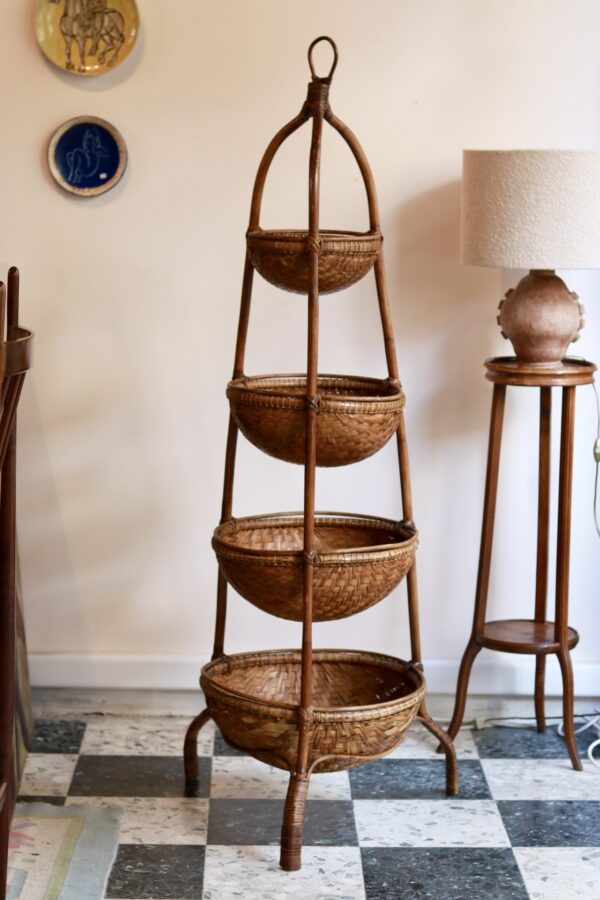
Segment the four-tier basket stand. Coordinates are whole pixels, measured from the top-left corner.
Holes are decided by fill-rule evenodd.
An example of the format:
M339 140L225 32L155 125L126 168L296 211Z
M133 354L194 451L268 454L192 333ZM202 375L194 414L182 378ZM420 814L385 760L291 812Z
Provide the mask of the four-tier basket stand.
M281 835L281 868L300 869L303 818L309 780L312 773L345 769L388 754L399 744L416 717L441 741L446 755L446 791L458 793L457 759L451 739L427 714L421 652L415 555L418 538L414 524L402 394L385 281L379 214L374 182L367 159L354 134L332 113L327 95L338 58L336 44L326 36L312 42L308 54L312 78L302 111L275 135L260 162L252 197L233 378L227 389L230 407L221 522L212 538L219 565L214 653L200 675L208 706L189 724L184 747L186 787L192 794L198 778L197 737L199 729L212 717L230 745L291 773ZM380 379L318 374L319 296L354 284L373 267L384 339L388 378ZM308 296L307 374L246 377L244 363L254 269L274 285ZM315 467L344 465L364 459L378 450L396 433L403 515L400 521L351 514L315 512ZM365 651L312 649L312 622L341 618L368 608L385 596L407 576L411 661ZM232 516L233 484L238 430L267 454L304 466L304 512L275 514L236 519ZM262 195L269 167L282 143L308 120L313 120L309 167L309 231L265 231L259 226ZM371 226L366 233L319 230L319 183L322 128L324 120L340 134L354 155L365 185ZM228 582L239 594L270 614L302 622L302 649L225 655L224 642ZM312 50L319 41L328 41L335 56L327 77L315 75Z

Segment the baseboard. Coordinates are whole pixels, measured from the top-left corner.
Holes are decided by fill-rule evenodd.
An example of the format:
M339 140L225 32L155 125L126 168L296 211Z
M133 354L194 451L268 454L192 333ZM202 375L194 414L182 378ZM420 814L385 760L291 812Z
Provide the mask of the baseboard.
M127 655L34 654L29 656L32 685L40 687L177 690L193 689L197 687L200 668L205 660L186 657ZM530 657L507 657L499 660L477 660L473 669L469 690L471 694L517 696L533 694L534 662ZM458 660L426 660L425 668L429 692L444 694L454 693L458 669ZM578 697L596 697L600 691L600 662L574 662L575 693ZM555 658L550 658L547 665L546 692L548 696L560 695L562 691L560 672Z

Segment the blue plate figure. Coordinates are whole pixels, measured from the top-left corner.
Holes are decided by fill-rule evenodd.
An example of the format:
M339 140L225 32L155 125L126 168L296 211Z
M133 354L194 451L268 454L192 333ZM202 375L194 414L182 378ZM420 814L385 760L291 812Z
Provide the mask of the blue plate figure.
M48 151L48 161L51 174L58 184L66 191L82 196L95 196L108 191L118 183L124 172L127 160L126 148L122 137L114 126L102 119L89 116L83 116L69 120L59 127L50 140Z

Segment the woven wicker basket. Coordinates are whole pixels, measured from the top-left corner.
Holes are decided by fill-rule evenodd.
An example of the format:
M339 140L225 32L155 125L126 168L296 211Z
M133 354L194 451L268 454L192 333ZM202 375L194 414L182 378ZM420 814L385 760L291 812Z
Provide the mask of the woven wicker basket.
M317 466L339 466L357 462L370 456L384 446L397 429L405 399L401 388L387 380L346 376L322 375L318 377L319 410L317 418L316 461ZM234 420L247 439L264 452L279 459L299 464L304 464L306 409L306 375L243 376L230 382L226 390Z
M333 513L320 513L315 516L316 558L314 564L313 593L313 621L322 621L342 618L366 609L386 597L408 572L414 560L418 539L415 527L381 518ZM214 533L212 544L217 556L222 573L235 590L256 606L273 615L297 621L302 620L303 600L303 513L290 513L233 519L218 526Z
M257 229L247 232L247 244L252 264L267 281L287 291L307 294L309 289L309 251L306 231L296 230L267 230ZM341 290L355 283L370 271L382 246L382 236L378 233L365 233L346 231L321 231L319 241L319 293L324 294Z
M349 768L360 763L365 757L386 755L400 743L416 714L425 690L424 678L419 670L407 662L381 654L343 650L315 650L313 657L313 709L309 764L314 772L323 772ZM228 743L271 765L292 771L296 766L298 733L298 707L300 695L301 653L297 649L239 654L212 661L203 667L200 684L206 695L209 710Z

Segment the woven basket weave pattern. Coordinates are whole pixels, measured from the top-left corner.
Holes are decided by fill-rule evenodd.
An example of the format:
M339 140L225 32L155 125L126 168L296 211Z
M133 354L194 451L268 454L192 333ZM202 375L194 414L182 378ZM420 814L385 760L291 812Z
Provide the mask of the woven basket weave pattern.
M397 429L404 404L404 395L401 388L387 380L346 376L321 375L318 379L319 408L317 419L317 466L339 466L357 462L372 455L384 446ZM305 457L306 391L306 375L274 375L237 378L228 384L227 393L234 420L247 439L264 452L279 459L302 465Z
M316 764L314 771L332 771L349 768L360 763L361 757L386 754L398 745L416 714L424 692L424 680L420 672L406 662L379 654L339 650L316 650L314 654L312 735L309 765L332 753L346 758L328 759ZM203 668L201 682L211 714L229 742L269 764L292 771L296 763L298 732L297 720L300 691L301 651L289 650L241 654L214 661Z
M306 231L256 229L247 234L247 244L252 264L267 281L287 291L306 294L309 289L309 248ZM321 231L319 238L319 294L325 294L341 290L357 282L371 269L382 246L382 236L378 233L366 233L335 231Z
M385 519L346 516L342 514L318 514L315 518L315 544L317 556L314 565L313 590L313 621L324 621L346 617L368 608L387 596L408 572L414 560L418 539L415 527ZM301 622L303 611L303 517L301 512L287 515L268 515L225 522L214 531L213 544L222 572L231 585L246 599L269 614Z

